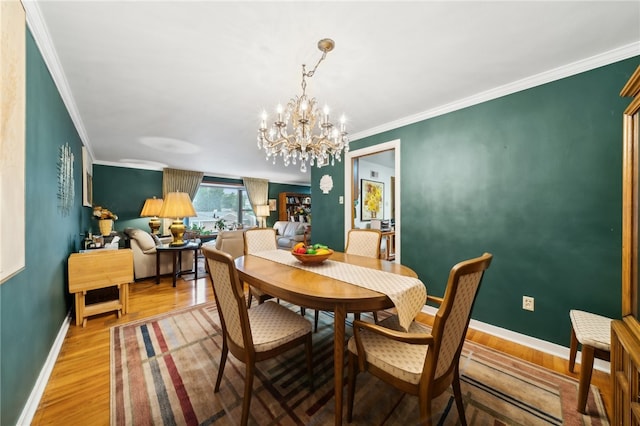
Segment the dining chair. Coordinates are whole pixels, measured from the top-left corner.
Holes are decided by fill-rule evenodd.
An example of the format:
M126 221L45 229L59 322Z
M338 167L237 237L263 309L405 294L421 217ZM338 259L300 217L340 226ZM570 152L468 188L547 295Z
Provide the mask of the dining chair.
M347 420L351 423L352 417L357 373L366 371L404 392L418 396L419 412L419 424L432 425L431 401L452 386L455 400L461 424L466 425L459 375L459 360L472 310L484 273L491 263L492 255L486 252L482 256L458 263L451 269L443 298L428 296L426 300L440 304L431 329L413 320L407 333L400 328L397 316L392 316L376 324L369 323L358 320L354 321L354 335L348 342L349 359L348 364L348 397Z
M350 254L376 258L380 258L381 235L381 231L377 229L352 229L348 232L345 250L345 254Z
M275 250L277 249L276 232L274 228L252 228L244 232L244 254L250 254L262 251ZM247 307L250 308L254 295L260 304L273 297L252 286L249 286L248 298L247 303Z
M380 230L372 229L350 229L347 235L347 240L345 250L345 254L364 256L377 259L380 258L381 235L382 235ZM319 317L319 310L316 310L314 320L314 332L317 332ZM374 323L378 323L377 312L373 312ZM360 313L354 314L355 319L360 319Z
M276 230L272 228L254 228L247 230L244 234L244 254L251 254L263 251L276 250L278 249L276 239ZM251 308L252 298L255 296L258 301L258 304L262 304L267 300L273 298L273 296L266 293L259 289L249 285L249 293L246 307ZM305 315L305 307L300 307L301 315Z
M214 392L219 391L229 350L232 355L245 364L245 379L242 406L241 425L247 425L256 363L274 357L301 345L305 346L307 368L309 377L309 385L312 386L312 342L311 325L309 321L283 306L271 301L259 305L249 310L246 306L243 289L232 256L210 246L204 246L202 250L207 261L223 333L223 347Z
M579 310L570 310L570 319L572 324L570 342L569 371L574 372L576 358L578 346L581 345L581 357L579 379L577 411L582 413L586 413L586 406L592 374L594 358L598 358L610 362L611 326L612 319L607 317Z

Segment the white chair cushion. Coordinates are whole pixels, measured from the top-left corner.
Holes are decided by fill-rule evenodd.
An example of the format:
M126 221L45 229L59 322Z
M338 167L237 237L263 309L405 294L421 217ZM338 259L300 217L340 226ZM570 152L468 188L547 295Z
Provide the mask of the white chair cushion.
M424 345L412 345L395 341L380 335L361 329L361 337L366 353L367 362L405 381L416 384L420 381L428 346ZM397 316L394 315L380 322L379 326L399 331L403 331L399 324ZM410 333L431 334L430 328L413 320L409 328ZM348 343L348 348L352 353L358 354L355 338L351 337Z
M606 351L610 351L610 345L611 337L610 335L612 319L588 312L577 310L570 310L570 315L572 326L578 341L582 344Z
M274 302L267 302L254 306L248 310L250 327L256 352L264 352L311 332L311 323L300 315Z

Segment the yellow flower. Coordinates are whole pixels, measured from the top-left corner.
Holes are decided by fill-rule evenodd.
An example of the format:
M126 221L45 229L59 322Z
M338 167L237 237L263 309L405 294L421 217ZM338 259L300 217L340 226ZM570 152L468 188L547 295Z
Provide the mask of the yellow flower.
M373 213L377 213L379 209L381 200L382 198L382 194L379 186L367 182L365 190L365 199L364 201L367 209Z
M100 206L94 206L93 211L93 216L97 218L98 219L108 219L117 220L118 216L109 210Z

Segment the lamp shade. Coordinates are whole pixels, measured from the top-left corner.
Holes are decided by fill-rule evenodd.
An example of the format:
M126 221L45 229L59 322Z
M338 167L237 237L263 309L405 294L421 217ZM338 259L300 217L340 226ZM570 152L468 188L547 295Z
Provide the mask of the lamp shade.
M158 199L155 197L146 200L143 206L142 210L140 214L141 217L158 217L160 213L163 203L163 199Z
M258 217L266 217L270 215L269 206L267 205L257 205L255 211L255 215Z
M188 194L184 192L169 192L165 197L159 215L160 217L169 218L176 218L193 217L197 216Z

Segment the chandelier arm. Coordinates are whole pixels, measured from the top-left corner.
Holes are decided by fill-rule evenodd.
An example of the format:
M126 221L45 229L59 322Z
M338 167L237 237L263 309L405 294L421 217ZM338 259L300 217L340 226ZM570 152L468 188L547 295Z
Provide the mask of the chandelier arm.
M282 146L285 145L288 147L295 147L296 144L295 141L289 140L294 136L280 136L275 139L271 139L266 135L262 135L262 138L269 144L269 148L272 148L273 150L278 152L282 150Z

